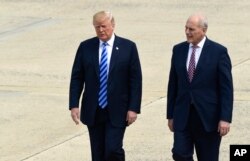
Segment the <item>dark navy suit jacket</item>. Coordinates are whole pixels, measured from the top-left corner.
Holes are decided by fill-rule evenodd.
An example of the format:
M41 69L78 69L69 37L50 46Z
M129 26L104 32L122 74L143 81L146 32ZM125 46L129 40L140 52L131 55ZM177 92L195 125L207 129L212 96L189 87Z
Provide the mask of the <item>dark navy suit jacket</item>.
M142 90L142 76L140 63L137 48L135 43L129 40L116 36L115 37L114 44L111 57L109 68L107 94L108 92L108 110L110 120L113 125L118 127L122 127L126 126L126 119L127 111L130 110L140 114ZM78 48L73 66L70 85L70 109L73 107L79 107L79 100L82 93L81 108L81 121L85 124L89 126L94 125L95 117L98 106L99 78L99 39L95 37L82 42Z
M204 44L196 69L195 74L191 83L189 82L187 73L186 64L189 47L189 43L185 42L178 44L173 47L173 53L169 78L167 102L167 119L173 119L174 123L174 130L183 130L188 122L189 110L191 103L194 105L201 119L206 131L212 131L217 130L219 120L223 120L228 122L232 121L233 98L233 87L231 69L231 62L226 48L219 44L212 41L207 38Z

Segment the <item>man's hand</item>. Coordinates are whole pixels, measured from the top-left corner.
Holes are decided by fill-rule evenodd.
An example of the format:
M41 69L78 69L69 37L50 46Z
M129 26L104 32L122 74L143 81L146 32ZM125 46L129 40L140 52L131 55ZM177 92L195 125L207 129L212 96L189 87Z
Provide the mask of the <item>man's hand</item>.
M128 111L127 114L127 116L126 120L128 124L128 126L134 122L135 122L135 121L137 118L137 113L133 111Z
M73 108L71 110L71 115L72 119L76 124L77 126L79 123L80 115L79 108L77 107Z
M223 136L224 136L229 132L230 128L230 123L225 121L221 120L218 125L218 131L222 137Z
M173 129L173 119L168 119L168 126L171 132L175 131Z

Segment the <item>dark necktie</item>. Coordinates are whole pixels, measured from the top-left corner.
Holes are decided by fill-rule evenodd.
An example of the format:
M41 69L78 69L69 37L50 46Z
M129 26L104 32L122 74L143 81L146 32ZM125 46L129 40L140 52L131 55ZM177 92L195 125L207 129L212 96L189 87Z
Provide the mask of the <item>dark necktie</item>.
M197 46L192 46L193 50L192 48L192 53L190 59L188 69L188 73L189 81L191 84L195 71L195 54Z
M100 76L99 74L100 78L100 85L99 96L99 100L98 98L99 105L101 108L105 108L107 105L108 104L107 99L107 87L108 73L107 68L108 70L107 57L107 50L106 46L108 45L107 43L103 43L102 47L101 60L99 66Z

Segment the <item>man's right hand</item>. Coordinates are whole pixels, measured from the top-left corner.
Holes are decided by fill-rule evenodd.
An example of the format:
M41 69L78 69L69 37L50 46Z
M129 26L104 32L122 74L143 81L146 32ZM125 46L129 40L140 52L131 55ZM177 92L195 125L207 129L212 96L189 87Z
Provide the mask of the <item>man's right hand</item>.
M75 107L71 109L71 115L72 119L76 124L77 126L79 124L80 116L79 108L77 107Z
M168 119L168 126L171 132L173 132L174 131L173 126L173 119Z

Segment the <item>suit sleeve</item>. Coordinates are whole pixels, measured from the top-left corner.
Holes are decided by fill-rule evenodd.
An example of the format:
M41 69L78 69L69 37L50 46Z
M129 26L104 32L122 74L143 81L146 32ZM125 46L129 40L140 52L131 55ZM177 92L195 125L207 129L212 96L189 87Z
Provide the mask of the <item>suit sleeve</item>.
M225 120L223 121L231 122L232 120L233 100L233 83L231 71L232 69L231 61L226 48L220 58L219 67L219 77L220 103L221 111L220 120Z
M81 44L78 49L76 54L72 69L70 85L69 98L69 109L73 108L74 107L79 107L79 100L83 89L84 83L84 72L83 67L81 63L83 52L83 44Z
M142 75L140 62L137 48L135 43L132 43L132 52L130 64L129 73L129 88L130 93L129 100L129 110L139 113L140 113L141 104L142 90Z

